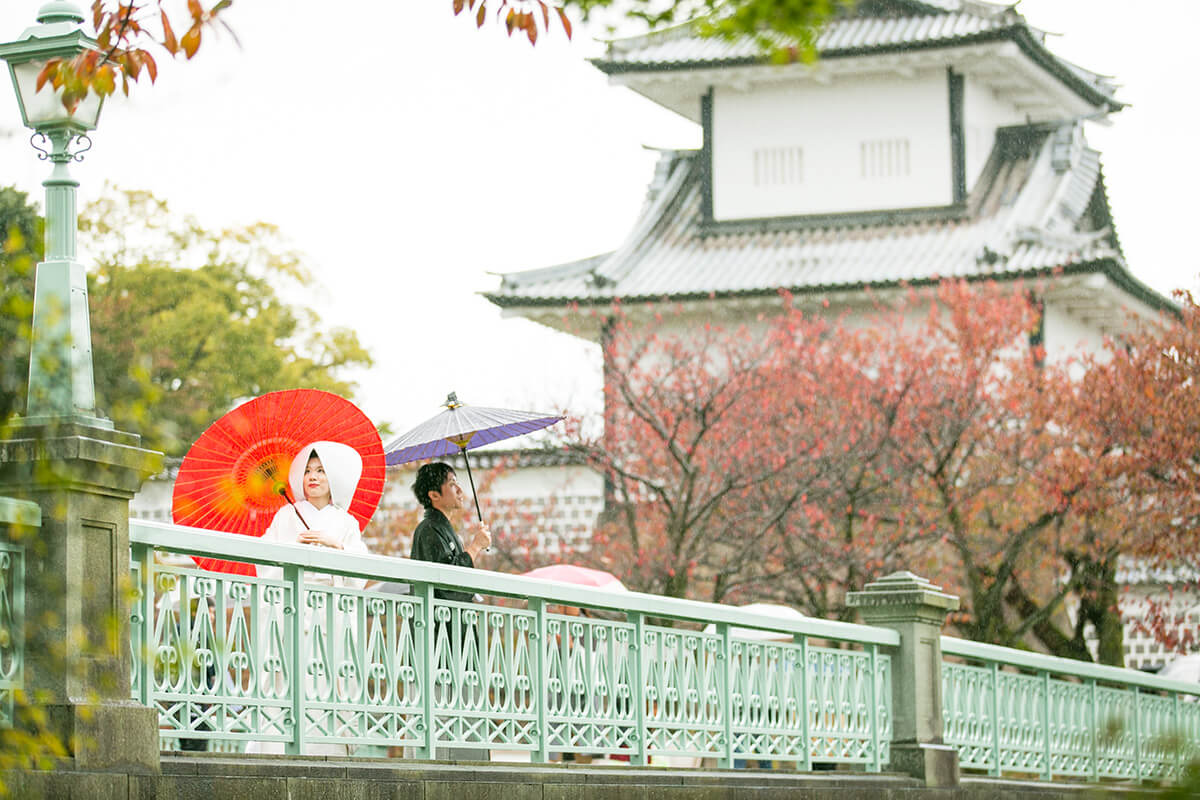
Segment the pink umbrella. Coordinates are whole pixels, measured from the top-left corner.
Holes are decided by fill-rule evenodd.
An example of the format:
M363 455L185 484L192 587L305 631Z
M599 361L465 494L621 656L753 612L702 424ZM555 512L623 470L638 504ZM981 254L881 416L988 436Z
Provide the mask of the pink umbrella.
M523 576L564 583L605 589L611 591L624 592L629 591L616 576L606 571L566 564L557 564L540 567L524 573Z

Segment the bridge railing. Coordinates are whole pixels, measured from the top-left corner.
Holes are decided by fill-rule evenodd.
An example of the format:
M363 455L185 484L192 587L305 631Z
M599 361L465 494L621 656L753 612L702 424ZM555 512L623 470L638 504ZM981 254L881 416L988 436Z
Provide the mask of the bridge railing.
M1178 777L1184 765L1200 756L1200 685L1165 679L1134 670L1099 665L942 636L940 648L946 658L941 667L945 742L958 750L960 767L999 776L1034 776L1047 780L1062 778L1092 780L1168 780Z
M12 542L19 536L5 536L0 541L0 728L12 727L14 716L14 693L24 687L25 591L25 548ZM33 503L0 497L0 526L35 529L41 526L41 509Z
M958 755L951 769L1051 780L1169 780L1200 753L1200 687L1142 673L937 636L937 620L954 598L903 572L872 584L855 600L878 625L853 625L815 619L784 620L721 605L563 585L497 573L285 544L131 519L132 575L137 595L131 624L132 696L158 711L163 749L206 739L214 749L275 748L280 752L377 753L386 746L422 759L506 751L544 762L555 752L626 758L635 764L674 759L731 766L741 759L789 763L804 771L820 763L909 771L932 783L944 779L938 749L943 741ZM203 571L179 555L211 556L275 567L260 577ZM474 593L473 603L438 599L437 588Z
M131 626L132 696L159 711L161 741L216 740L225 750L250 742L292 753L333 752L322 748L403 747L417 758L433 758L448 748L526 753L535 762L563 752L626 758L636 765L666 757L731 766L739 759L764 759L810 769L814 763L851 764L876 772L888 765L893 691L889 651L900 643L894 630L820 620L782 620L728 606L571 586L485 571L291 545L165 524L131 520L132 569L137 598ZM165 554L200 555L282 567L282 577L257 577L204 571ZM440 587L487 597L487 602L458 602L434 597Z

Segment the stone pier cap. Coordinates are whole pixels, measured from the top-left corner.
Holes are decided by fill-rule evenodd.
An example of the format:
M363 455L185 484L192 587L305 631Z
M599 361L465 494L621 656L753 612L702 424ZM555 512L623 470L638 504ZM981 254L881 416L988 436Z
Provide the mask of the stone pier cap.
M921 608L944 615L960 609L959 597L942 591L941 587L920 576L908 571L898 571L867 584L862 590L849 592L847 596L847 606L862 608L866 612L888 608ZM871 618L877 618L875 614L870 614Z

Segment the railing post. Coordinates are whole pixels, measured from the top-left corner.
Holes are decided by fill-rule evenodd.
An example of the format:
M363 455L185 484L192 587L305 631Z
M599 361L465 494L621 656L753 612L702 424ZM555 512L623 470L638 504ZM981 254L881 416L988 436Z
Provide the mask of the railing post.
M303 569L295 565L285 565L283 569L284 577L291 590L291 604L284 604L284 615L291 613L291 619L285 621L289 639L286 649L292 667L289 688L291 695L291 712L293 719L293 736L284 749L289 756L303 754L305 729L305 698L307 686L307 679L304 673L304 651L305 625Z
M729 623L717 623L716 631L721 641L720 649L717 655L721 679L721 695L720 703L722 711L723 731L723 751L719 766L731 770L734 765L733 745L732 690L731 629Z
M810 697L813 691L809 677L808 669L809 661L809 645L807 636L797 636L800 646L800 683L801 687L800 698L801 727L804 750L803 757L797 767L802 771L811 771L813 762L812 755L812 746L810 730Z
M992 687L992 709L993 729L992 733L993 763L990 773L994 777L1000 777L1002 773L1002 737L1001 733L1000 672L999 664L994 662L990 666L990 675Z
M1172 699L1172 739L1175 743L1175 759L1174 774L1170 777L1174 780L1179 780L1184 766L1183 751L1185 738L1180 722L1180 693L1172 691L1171 695Z
M1099 727L1098 701L1097 694L1097 683L1095 679L1089 679L1087 682L1089 689L1090 713L1089 723L1090 735L1090 761L1089 780L1093 782L1099 782L1099 754L1098 749L1100 732Z
M1050 781L1053 777L1052 758L1053 746L1052 748L1051 701L1051 683L1050 672L1042 672L1042 691L1043 695L1042 708L1043 722L1042 726L1043 744L1043 756L1045 764L1043 775L1045 780Z
M894 768L921 779L930 787L951 787L959 784L958 754L955 749L944 744L943 731L940 635L947 615L959 607L959 598L945 593L927 580L909 572L897 572L867 585L864 590L848 593L847 604L860 610L864 623L896 630L902 642L893 657L893 728L890 763Z
M420 584L418 587L423 600L422 609L423 628L422 635L423 643L421 659L423 672L423 706L422 711L425 740L423 745L418 750L418 758L432 760L435 756L434 707L434 686L436 681L437 663L435 655L436 634L434 600L434 587L430 584Z
M140 545L135 553L140 565L139 576L141 583L141 605L138 616L138 623L141 627L140 634L135 640L141 645L134 656L137 660L136 667L139 674L139 695L137 699L142 705L151 706L153 671L152 667L154 647L153 636L154 629L155 597L154 552L152 548Z
M533 668L535 672L533 685L536 691L537 715L537 749L532 755L532 761L536 763L546 763L549 759L547 704L547 672L546 657L547 637L546 602L540 598L530 597L528 601L528 608L535 613L534 628L530 635L530 644L534 652Z
M1143 778L1142 756L1143 738L1141 728L1140 702L1141 692L1139 687L1135 686L1134 689L1133 701L1134 748L1135 781L1140 783Z
M882 767L881 746L882 737L880 732L878 682L878 645L872 643L869 648L870 656L869 662L870 668L869 682L870 688L872 751L872 760L870 768L873 773L879 773Z
M645 766L648 762L646 711L645 683L643 650L645 621L643 613L637 612L630 612L627 617L633 625L633 640L630 644L630 659L631 665L633 701L635 712L637 749L631 756L631 766Z

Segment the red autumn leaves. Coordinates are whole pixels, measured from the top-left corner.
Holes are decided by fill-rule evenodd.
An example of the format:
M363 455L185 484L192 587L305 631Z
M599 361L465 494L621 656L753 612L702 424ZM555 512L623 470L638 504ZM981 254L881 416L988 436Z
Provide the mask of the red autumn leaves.
M607 326L605 433L573 444L608 478L611 494L607 518L580 559L615 572L633 588L723 602L775 600L824 616L849 618L843 594L897 568L918 572L962 596L964 610L955 620L959 633L985 642L1037 644L1061 655L1087 658L1086 633L1100 630L1102 660L1118 662L1121 650L1116 565L1119 557L1178 564L1194 557L1191 533L1197 506L1200 398L1193 376L1200 361L1200 315L1188 299L1181 318L1129 330L1094 356L1048 358L1029 336L1041 325L1033 291L946 282L932 296L911 295L897 307L840 321L809 316L790 306L742 326L717 325L717 309L681 310L656 322L614 307Z

